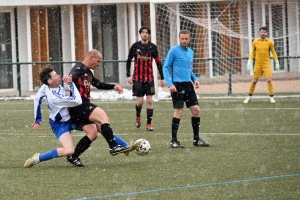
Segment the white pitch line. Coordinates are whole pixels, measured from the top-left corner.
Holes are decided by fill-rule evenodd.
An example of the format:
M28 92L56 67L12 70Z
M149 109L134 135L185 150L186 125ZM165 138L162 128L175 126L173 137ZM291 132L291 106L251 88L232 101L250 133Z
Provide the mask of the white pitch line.
M254 133L199 133L202 135L230 135L235 136L233 135L242 136L300 136L300 133L268 133L264 134ZM40 135L19 134L11 133L0 133L0 137L4 137L13 136L13 137L18 136L35 137L54 137L54 134ZM70 134L74 137L81 137L85 135L84 133L80 134L72 134L74 133ZM130 135L131 134L121 133L116 133L120 136L121 134L122 136L126 135ZM161 134L166 134L168 133L164 133L158 132ZM191 134L189 133L180 133L183 134Z

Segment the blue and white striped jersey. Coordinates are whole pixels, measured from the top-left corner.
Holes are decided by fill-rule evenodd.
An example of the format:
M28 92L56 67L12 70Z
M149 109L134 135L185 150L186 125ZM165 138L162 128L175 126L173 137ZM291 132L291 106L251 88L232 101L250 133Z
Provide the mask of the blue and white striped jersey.
M41 108L42 100L45 96L47 104L47 105L50 112L49 117L50 121L55 122L65 122L69 120L70 118L68 107L74 107L79 105L83 102L82 101L81 97L74 83L72 83L68 85L68 86L71 92L72 96L67 96L65 91L63 87L59 85L57 88L49 88L47 85L43 84L35 96L34 101L34 123L38 123L42 121L42 117Z

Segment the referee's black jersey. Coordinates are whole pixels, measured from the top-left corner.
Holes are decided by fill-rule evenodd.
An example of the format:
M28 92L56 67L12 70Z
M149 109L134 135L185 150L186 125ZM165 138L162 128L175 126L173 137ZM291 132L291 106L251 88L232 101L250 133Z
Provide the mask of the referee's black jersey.
M126 73L127 77L130 77L130 73L131 61L134 57L134 66L133 75L132 79L135 81L142 82L153 81L154 77L153 76L153 70L152 63L155 58L155 62L160 64L160 58L158 54L157 46L149 41L147 44L142 44L140 40L132 45L129 51L126 67Z

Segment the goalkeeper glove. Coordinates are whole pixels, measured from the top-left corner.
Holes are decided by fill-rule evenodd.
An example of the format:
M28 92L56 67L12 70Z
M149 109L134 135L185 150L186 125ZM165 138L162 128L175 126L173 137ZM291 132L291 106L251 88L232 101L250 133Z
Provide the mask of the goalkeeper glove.
M279 70L280 67L279 62L280 61L276 61L275 64L275 69L278 70Z
M251 70L249 69L252 68L253 62L253 60L248 60L247 66L247 70Z

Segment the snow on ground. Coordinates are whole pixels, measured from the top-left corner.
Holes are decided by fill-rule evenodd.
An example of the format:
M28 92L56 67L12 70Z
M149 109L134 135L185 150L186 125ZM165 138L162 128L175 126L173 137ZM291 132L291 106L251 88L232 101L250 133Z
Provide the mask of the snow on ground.
M124 89L123 92L123 94L120 94L113 90L100 90L92 91L91 94L91 99L104 100L108 101L125 100L132 100L136 98L132 96L132 90ZM33 100L35 95L31 95L28 97L0 97L0 100ZM158 98L161 99L170 99L170 93L168 92L163 91L161 87L159 87L158 90Z

